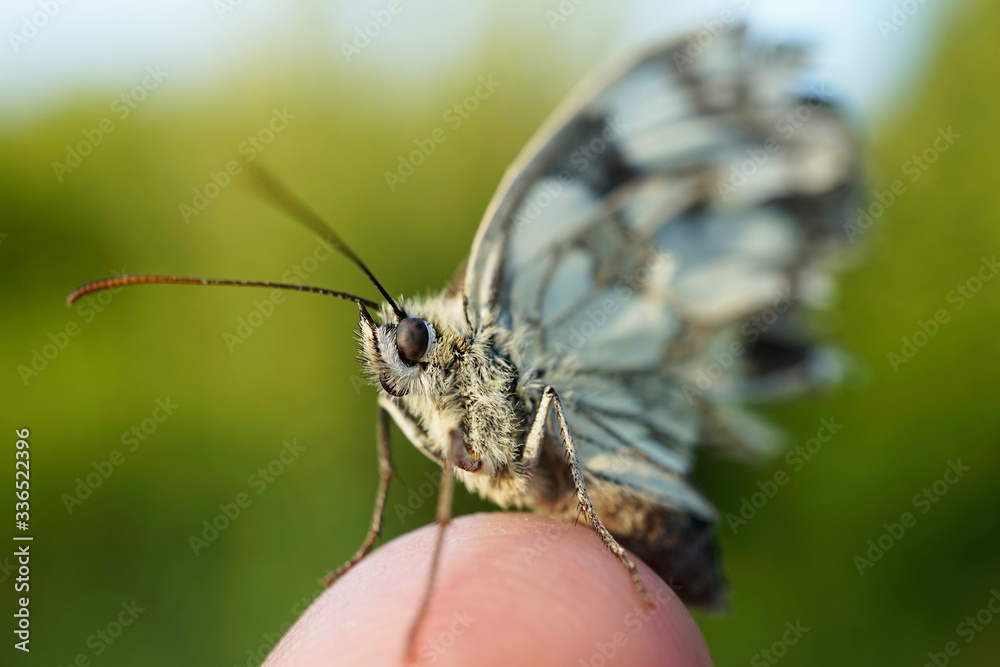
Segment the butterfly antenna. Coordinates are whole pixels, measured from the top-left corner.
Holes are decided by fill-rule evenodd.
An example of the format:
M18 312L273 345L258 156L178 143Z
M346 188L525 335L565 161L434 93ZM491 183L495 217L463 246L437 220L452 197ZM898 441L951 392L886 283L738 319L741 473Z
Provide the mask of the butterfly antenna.
M408 315L396 303L362 260L319 215L281 183L269 172L258 165L252 163L248 164L249 170L269 198L279 207L317 234L327 239L333 247L361 269L380 292L400 320L405 319Z
M157 284L155 283L258 287L299 291L320 294L355 302L362 307L378 308L377 304L361 297L320 287L262 281L235 280L153 275L124 275L95 281L82 285L69 294L66 301L68 307L85 295L99 291L137 284Z

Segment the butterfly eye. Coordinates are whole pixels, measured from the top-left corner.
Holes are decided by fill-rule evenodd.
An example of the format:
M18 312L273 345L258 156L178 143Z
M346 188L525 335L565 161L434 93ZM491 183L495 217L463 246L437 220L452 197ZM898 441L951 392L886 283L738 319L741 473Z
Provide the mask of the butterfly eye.
M431 335L428 324L420 318L409 317L402 320L396 327L395 336L396 346L401 360L411 366L417 363L425 354L429 346Z

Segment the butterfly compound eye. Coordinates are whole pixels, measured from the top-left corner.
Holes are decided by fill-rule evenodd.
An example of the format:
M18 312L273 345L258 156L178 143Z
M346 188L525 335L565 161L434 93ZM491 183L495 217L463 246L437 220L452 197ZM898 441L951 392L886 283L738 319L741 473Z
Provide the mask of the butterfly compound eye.
M396 346L400 357L405 363L412 365L419 361L427 351L430 339L430 333L427 325L422 319L410 317L402 320L396 328L395 334Z

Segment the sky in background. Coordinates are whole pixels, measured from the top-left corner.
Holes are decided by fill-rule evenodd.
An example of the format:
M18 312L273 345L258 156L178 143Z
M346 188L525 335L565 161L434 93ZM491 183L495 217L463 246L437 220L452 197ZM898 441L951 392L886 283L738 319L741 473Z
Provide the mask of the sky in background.
M813 44L818 76L831 84L856 108L868 115L880 113L926 61L945 11L956 11L965 3L921 0L713 0L683 3L660 0L545 0L526 2L491 0L398 0L401 10L351 66L380 70L379 77L396 76L410 84L442 77L481 41L498 17L509 14L512 26L534 22L572 57L594 49L595 35L601 35L601 48L615 50L712 24L745 20L756 33L769 38L791 38ZM187 85L211 85L250 56L268 49L295 48L286 41L293 38L328 42L329 57L344 62L339 46L390 0L91 0L5 0L0 6L0 121L9 127L19 121L38 119L59 109L60 101L85 90L133 86L137 73L151 63L184 70ZM566 22L552 19L561 8Z

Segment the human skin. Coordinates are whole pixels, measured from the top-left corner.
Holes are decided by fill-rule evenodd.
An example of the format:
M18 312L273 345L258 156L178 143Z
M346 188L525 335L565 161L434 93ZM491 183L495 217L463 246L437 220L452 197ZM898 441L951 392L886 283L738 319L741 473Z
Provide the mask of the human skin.
M435 540L436 525L428 526L387 543L358 564L315 601L268 657L264 667L328 665L474 665L484 667L519 665L590 667L609 665L628 667L704 667L712 664L706 644L692 617L670 588L642 562L637 563L654 603L644 607L624 567L607 551L590 528L526 513L491 513L460 517L448 525L438 580L409 663L406 651L406 638L423 593Z

